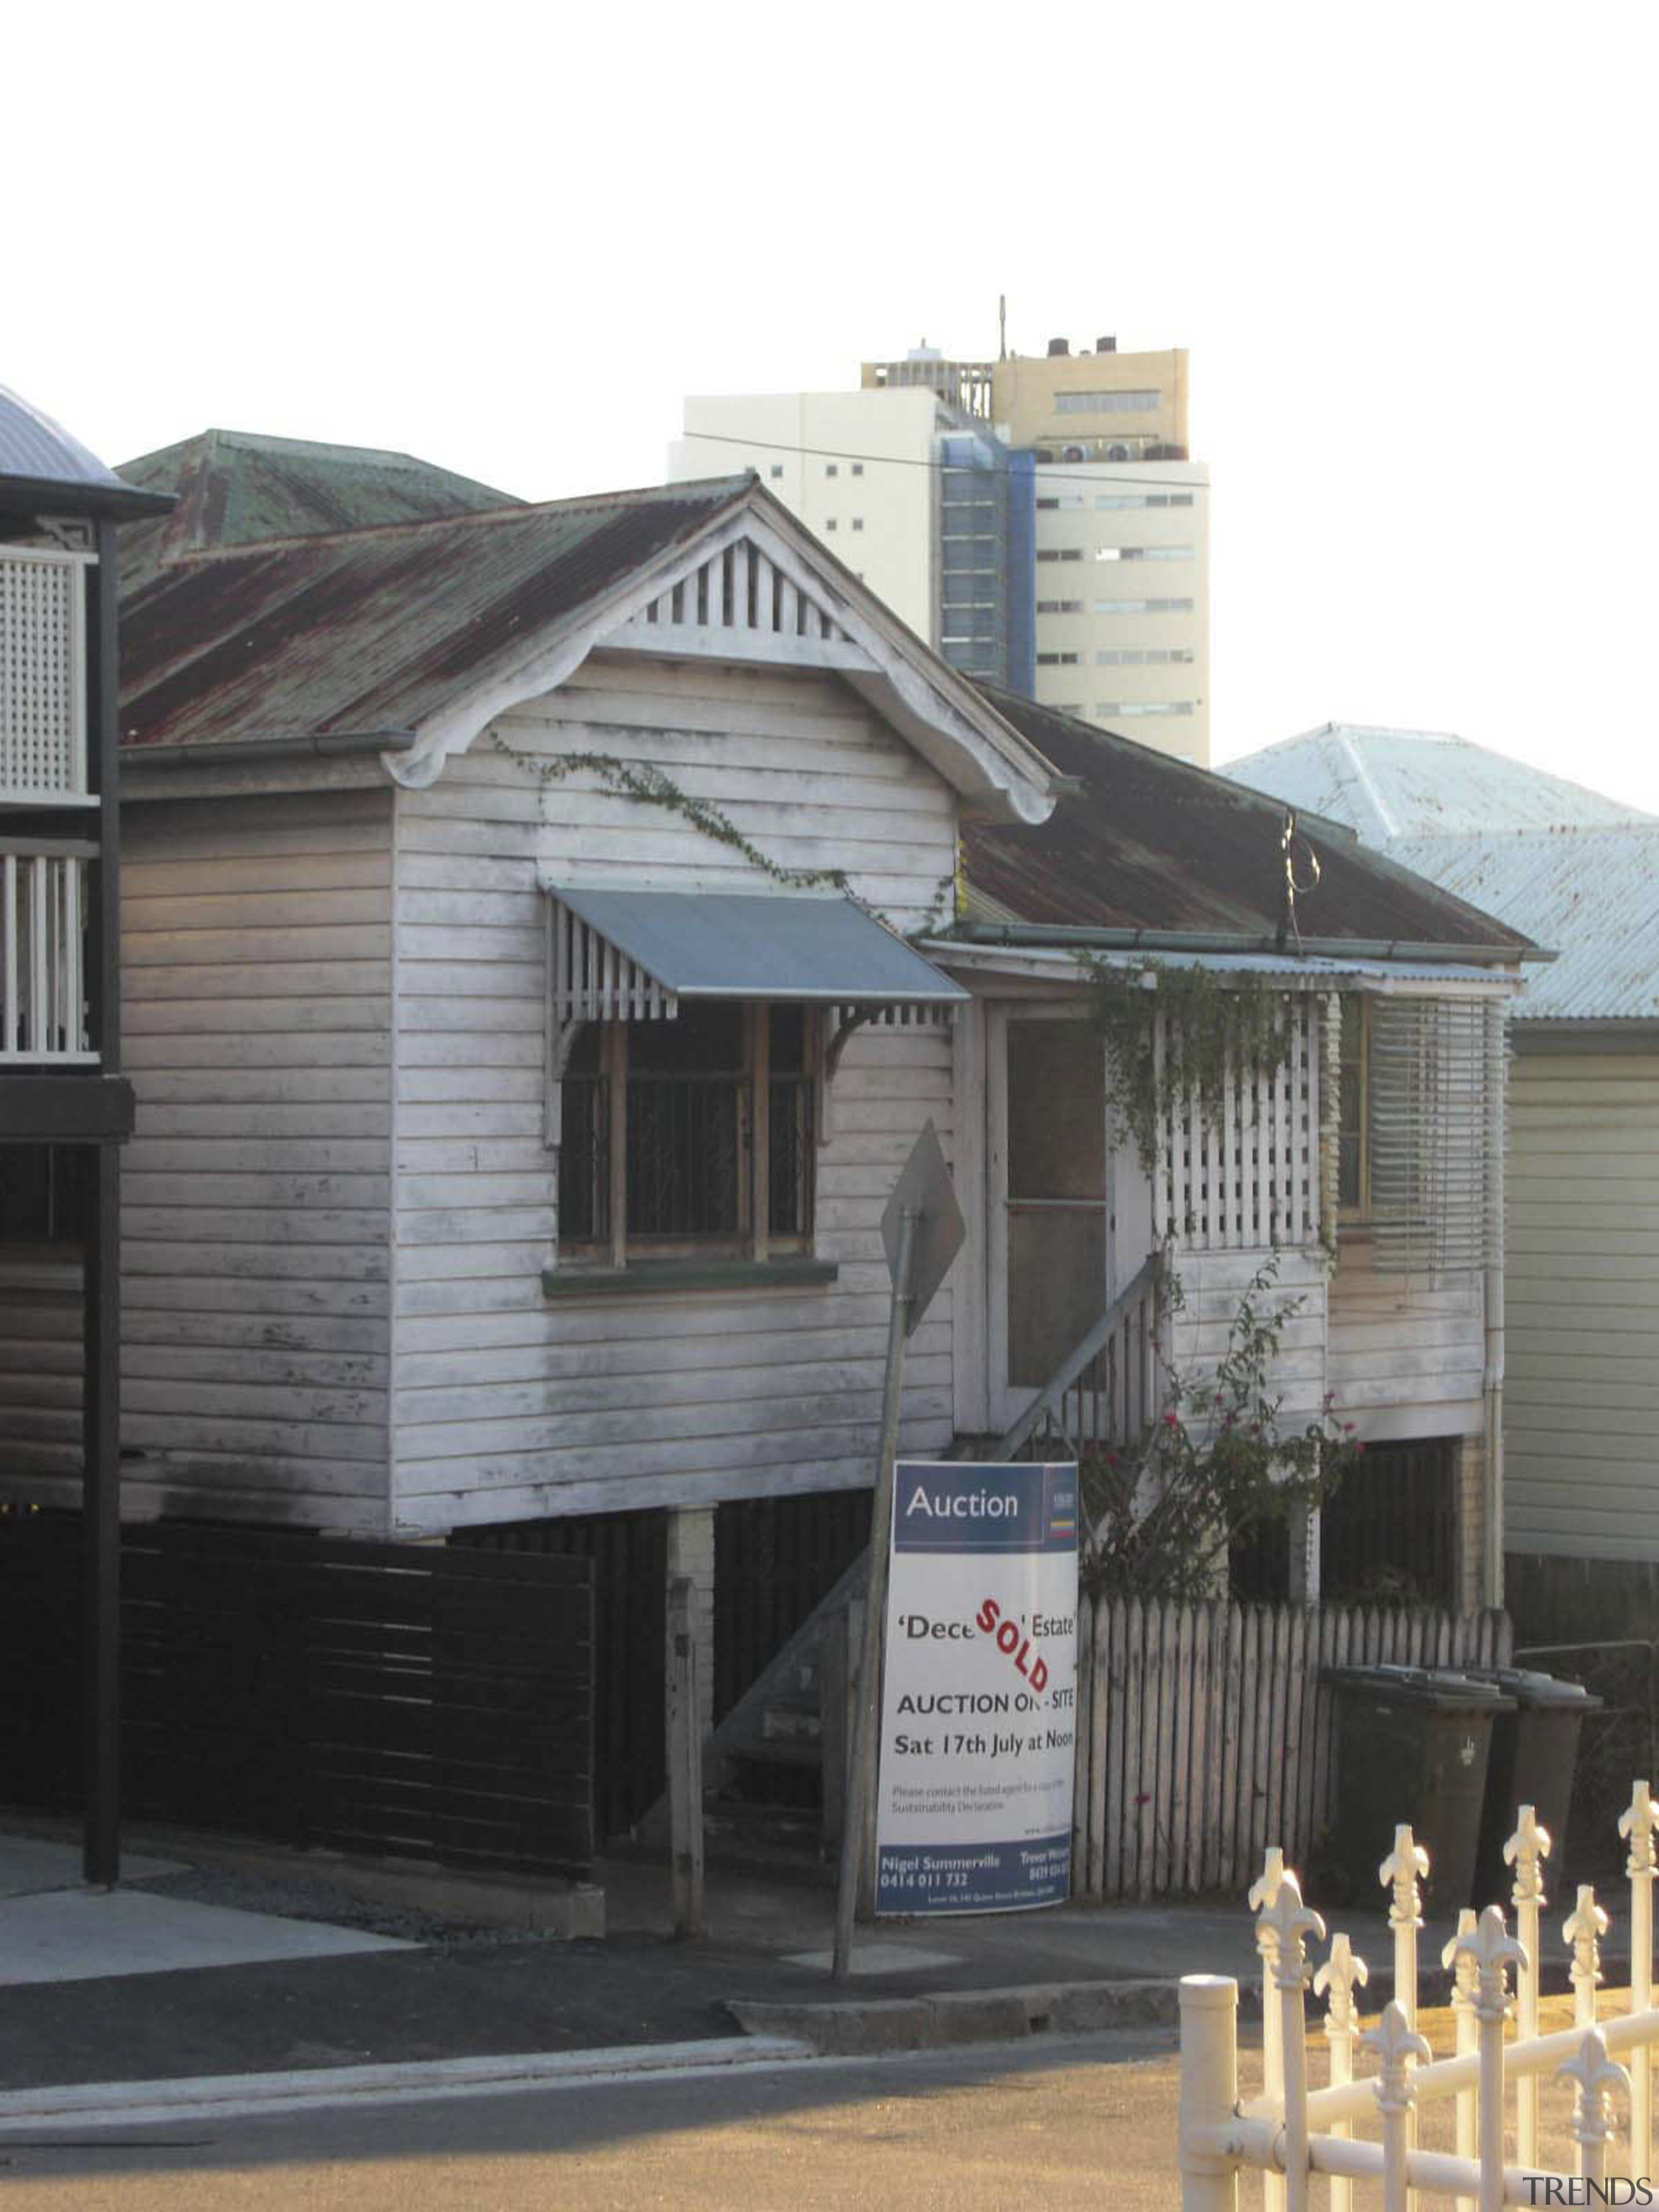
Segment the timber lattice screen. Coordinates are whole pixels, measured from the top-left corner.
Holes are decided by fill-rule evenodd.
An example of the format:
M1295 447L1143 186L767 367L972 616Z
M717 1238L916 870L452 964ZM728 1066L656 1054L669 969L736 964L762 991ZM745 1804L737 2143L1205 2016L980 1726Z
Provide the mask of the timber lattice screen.
M1334 1808L1335 1693L1320 1679L1324 1668L1353 1663L1504 1664L1510 1653L1511 1626L1501 1611L1461 1616L1426 1608L1261 1607L1220 1600L1198 1604L1080 1595L1073 1885L1076 1897L1146 1899L1241 1888L1255 1876L1270 1841L1302 1863Z
M1271 1073L1246 1066L1230 1052L1215 1112L1206 1114L1196 1091L1176 1100L1160 1121L1158 1171L1153 1179L1153 1226L1158 1240L1173 1237L1189 1250L1255 1249L1313 1243L1319 1236L1321 1218L1320 1095L1321 1011L1316 998L1297 996L1283 1001L1278 1019L1289 1029L1285 1064ZM1155 1046L1160 1063L1170 1045L1166 1018L1159 1016Z

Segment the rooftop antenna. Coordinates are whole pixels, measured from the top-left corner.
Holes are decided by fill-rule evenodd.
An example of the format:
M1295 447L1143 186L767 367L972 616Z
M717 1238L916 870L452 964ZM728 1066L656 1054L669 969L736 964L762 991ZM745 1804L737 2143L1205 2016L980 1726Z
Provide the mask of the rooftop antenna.
M999 319L999 360L1005 362L1007 358L1006 338L1006 295L1000 295L998 312Z

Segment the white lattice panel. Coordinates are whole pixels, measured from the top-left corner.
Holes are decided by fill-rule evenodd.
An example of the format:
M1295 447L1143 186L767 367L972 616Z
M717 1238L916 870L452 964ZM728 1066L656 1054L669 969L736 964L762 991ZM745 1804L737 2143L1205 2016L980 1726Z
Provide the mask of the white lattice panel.
M84 605L84 560L73 554L12 548L0 555L0 796L81 797L86 790Z
M1289 1059L1274 1074L1241 1067L1230 1057L1217 1111L1206 1113L1196 1094L1178 1102L1164 1119L1154 1190L1156 1230L1194 1250L1255 1249L1311 1243L1320 1231L1319 1007L1316 1000L1286 996L1279 1018L1289 1026Z
M827 608L802 591L756 546L742 540L720 550L651 603L629 623L629 629L725 629L848 643L848 636Z

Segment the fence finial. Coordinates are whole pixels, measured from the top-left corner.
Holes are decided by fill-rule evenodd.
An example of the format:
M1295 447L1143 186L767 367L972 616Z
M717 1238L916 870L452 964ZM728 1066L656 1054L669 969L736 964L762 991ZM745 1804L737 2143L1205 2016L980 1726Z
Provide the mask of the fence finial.
M1630 2094L1630 2076L1624 2067L1609 2059L1603 2034L1594 2027L1586 2033L1575 2055L1558 2066L1557 2074L1575 2081L1577 2092L1571 2128L1573 2137L1582 2148L1583 2172L1589 2179L1601 2179L1606 2144L1611 2131L1609 2094L1617 2087Z
M1258 1912L1257 1927L1271 1929L1275 1941L1275 1978L1280 1990L1305 1988L1307 1971L1304 1939L1309 1934L1322 1941L1327 1931L1322 1916L1302 1902L1298 1876L1288 1868L1280 1875L1273 1900Z
M1369 1968L1364 1958L1352 1950L1349 1936L1340 1931L1332 1937L1329 1955L1314 1973L1313 1992L1327 1996L1327 2015L1323 2030L1329 2041L1352 2041L1358 2033L1353 1993L1356 1987L1369 1984Z
M1596 1903L1592 1885L1580 1885L1577 1889L1576 1908L1563 1923L1562 1937L1571 1948L1573 1954L1570 1972L1578 2010L1589 2024L1594 2022L1595 1991L1602 1980L1598 1938L1607 1933L1610 1923L1607 1912Z
M1276 1899L1279 1885L1285 1876L1284 1851L1280 1846L1268 1846L1265 1852L1262 1872L1248 1893L1247 1902L1253 1911L1259 1913L1272 1907Z
M1426 1878L1431 1867L1428 1852L1416 1843L1410 1824L1401 1824L1395 1827L1394 1850L1380 1866L1377 1878L1384 1887L1393 1887L1388 1923L1396 1930L1403 1927L1422 1928L1419 1881Z
M1542 1861L1552 1850L1552 1839L1547 1830L1537 1820L1534 1806L1526 1803L1519 1808L1516 1829L1503 1847L1504 1860L1516 1869L1512 1901L1517 1908L1531 1904L1544 1905L1547 1901L1542 1885Z
M1659 1825L1659 1807L1652 1799L1648 1780L1639 1779L1634 1782L1631 1806L1619 1819L1619 1833L1629 1841L1629 1854L1626 1871L1631 1880L1655 1872L1654 1831Z
M1474 1932L1456 1938L1453 1954L1467 1956L1473 1960L1476 1973L1474 2008L1483 2021L1494 2017L1500 2020L1506 2015L1510 1999L1504 1974L1508 1965L1525 1966L1528 1956L1522 1945L1507 1933L1501 1908L1491 1904L1480 1912Z
M1477 1916L1472 1906L1460 1909L1455 1934L1442 1948L1442 1966L1453 1973L1453 2003L1472 2002L1478 1969L1470 1948L1477 1926Z
M1410 2027L1401 2005L1391 1999L1384 2008L1377 2027L1364 2032L1360 2039L1362 2047L1377 2052L1381 2065L1375 2082L1378 2108L1385 2114L1407 2110L1413 2094L1407 2062L1413 2056L1427 2063L1433 2056L1426 2039Z

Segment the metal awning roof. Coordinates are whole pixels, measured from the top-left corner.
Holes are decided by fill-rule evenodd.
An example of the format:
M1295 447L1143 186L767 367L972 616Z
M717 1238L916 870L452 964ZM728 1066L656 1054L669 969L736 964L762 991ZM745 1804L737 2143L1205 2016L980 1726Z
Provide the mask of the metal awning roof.
M547 880L544 884L568 920L555 923L552 966L556 1014L574 1020L671 1015L680 999L808 1000L842 1006L939 1006L967 1002L969 994L844 895L681 892L574 887Z

